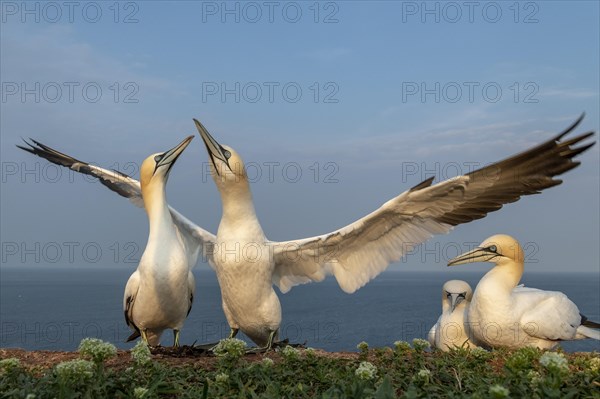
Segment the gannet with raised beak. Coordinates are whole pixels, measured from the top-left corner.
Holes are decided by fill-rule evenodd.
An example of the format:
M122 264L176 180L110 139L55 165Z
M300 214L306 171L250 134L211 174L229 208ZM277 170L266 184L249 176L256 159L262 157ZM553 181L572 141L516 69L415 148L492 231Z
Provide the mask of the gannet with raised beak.
M174 333L174 347L179 346L179 333L191 308L195 290L195 280L191 270L190 259L187 252L185 243L178 233L166 201L166 185L170 170L180 155L192 140L194 136L189 136L174 148L168 151L151 155L142 162L140 173L142 198L149 222L149 233L147 245L142 255L137 269L130 277L125 288L123 304L125 319L134 332L126 341L130 341L140 336L148 345L155 346L159 344L161 335L165 329L172 329Z
M240 329L259 345L269 349L276 337L281 320L281 307L273 283L285 293L295 285L324 279L326 275L334 275L340 287L347 293L353 293L384 270L392 262L397 260L413 247L429 239L435 234L447 233L456 225L484 217L489 212L500 209L503 204L516 201L523 195L533 194L562 182L551 178L579 165L572 158L591 147L593 143L574 148L575 144L591 136L590 132L563 142L558 141L576 127L584 115L571 126L554 138L527 151L479 170L432 185L433 178L428 179L391 200L372 213L345 227L328 234L294 241L274 242L267 239L257 218L243 161L235 150L216 141L199 121L194 121L208 151L212 176L220 193L222 204L222 215L214 248L213 259L222 295L222 305L231 330L230 337L235 336Z
M473 348L477 346L469 340L469 335L468 327L466 323L467 317L467 313L473 293L471 286L467 282L460 280L450 280L445 283L442 288L442 313L435 324L430 330L428 336L428 340L432 346L443 351L448 351L455 348Z
M489 348L505 347L514 349L528 346L543 349L551 349L561 341L591 338L600 340L600 324L590 321L580 313L576 305L562 292L540 290L533 288L516 288L524 272L524 253L519 243L513 238L507 235L494 235L483 242L476 248L449 261L448 266L452 266L475 262L490 262L496 265L479 281L472 298L468 311L468 321L472 335L476 343Z

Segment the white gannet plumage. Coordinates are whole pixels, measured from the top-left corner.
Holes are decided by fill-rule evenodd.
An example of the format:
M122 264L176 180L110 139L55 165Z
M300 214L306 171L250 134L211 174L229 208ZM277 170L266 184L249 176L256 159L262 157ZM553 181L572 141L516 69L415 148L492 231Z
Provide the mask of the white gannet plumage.
M563 293L518 286L524 270L524 252L518 241L507 235L498 234L488 238L476 248L449 261L448 265L451 266L474 262L490 262L496 264L479 282L472 297L468 312L468 322L474 342L487 348L505 347L510 348L533 347L548 349L555 347L560 341L590 338L600 339L600 325L590 321L580 313L577 306Z
M428 336L428 340L432 346L443 351L448 351L455 348L472 348L477 347L469 338L469 331L466 323L467 317L467 313L473 293L471 286L467 282L460 280L451 280L444 283L442 290L442 313L439 317L436 323L430 330Z
M432 185L433 176L389 201L372 213L343 228L328 234L304 239L276 243L266 239L255 214L247 181L242 170L238 171L242 182L236 190L241 190L243 201L228 201L233 213L246 213L237 223L229 222L219 227L222 244L227 244L230 256L244 252L246 257L261 256L247 269L242 269L235 279L228 280L226 276L235 274L235 267L221 272L221 289L228 284L248 293L241 295L241 302L258 296L258 301L244 304L245 313L223 300L223 308L234 335L243 320L243 329L256 343L265 344L274 336L273 328L279 327L281 310L277 296L271 285L276 284L284 294L295 285L322 280L328 275L334 275L341 288L348 293L356 291L413 248L436 234L447 233L456 225L478 219L525 195L535 194L544 189L560 184L561 180L552 179L580 164L572 159L595 143L574 146L594 134L589 132L564 141L560 140L576 128L583 119L583 115L569 127L547 141L524 152L470 173ZM32 144L19 148L75 171L97 177L104 185L140 206L141 193L138 181L124 174L83 162L32 139ZM217 237L194 224L170 207L173 221L195 262L200 252L214 269L214 253L224 249L216 246ZM212 160L219 165L216 169L226 171L226 154L231 157L234 152L211 139L206 145ZM239 165L230 164L236 169L243 165L236 153ZM265 260L264 250L268 250L269 262ZM236 321L234 313L244 313ZM206 130L196 121L198 129Z
M561 183L551 178L579 165L571 158L591 147L594 143L575 148L571 146L592 135L591 131L562 143L558 141L580 123L581 118L564 132L552 139L530 150L471 173L432 185L432 178L406 191L363 218L332 233L305 239L282 242L275 242L267 239L257 218L243 161L235 150L216 141L199 121L194 120L209 154L211 174L220 193L223 207L213 258L222 294L224 312L232 328L231 337L240 329L259 345L270 346L281 321L281 306L272 285L277 285L284 294L294 285L315 281L321 281L328 275L334 275L340 287L347 293L354 292L380 273L392 262L397 260L407 251L437 234L446 233L456 225L484 217L489 212L500 209L503 204L516 201L523 195L532 194Z
M163 153L152 154L143 161L140 170L141 189L143 202L149 221L149 232L148 241L136 271L131 276L126 284L123 301L125 320L135 332L128 338L128 342L140 336L146 343L152 346L159 345L161 335L165 329L172 329L174 333L174 346L179 346L179 333L191 308L195 290L195 282L185 244L179 235L168 207L166 197L166 185L170 170L179 156L192 140L194 136L189 136L176 147Z

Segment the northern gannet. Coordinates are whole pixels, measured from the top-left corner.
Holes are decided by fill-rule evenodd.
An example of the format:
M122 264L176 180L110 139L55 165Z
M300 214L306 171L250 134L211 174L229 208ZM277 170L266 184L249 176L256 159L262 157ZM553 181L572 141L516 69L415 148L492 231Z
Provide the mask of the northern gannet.
M270 348L276 336L281 320L280 302L273 288L274 283L284 293L296 285L313 281L321 281L328 275L334 275L341 289L348 293L353 293L384 270L392 262L401 258L405 252L436 234L447 233L456 225L484 217L489 212L500 209L503 204L516 201L523 195L533 194L562 182L551 178L579 165L571 158L591 147L594 143L575 148L571 146L591 136L590 132L564 142L558 141L579 124L583 115L573 125L552 139L527 151L479 170L432 185L433 178L428 179L387 202L374 212L345 227L328 234L294 241L274 242L267 239L257 218L243 161L236 151L230 147L219 144L199 121L194 121L207 149L211 163L211 174L221 195L222 215L214 247L213 260L221 290L223 308L234 337L239 329L259 345Z
M471 286L467 282L460 280L450 280L443 285L442 292L442 313L435 324L430 330L428 336L428 340L432 346L443 351L448 351L456 347L463 348L473 348L477 346L469 340L469 331L466 323L467 317L467 313L473 293Z
M384 270L390 263L399 259L408 251L436 234L448 232L456 225L484 217L487 213L500 209L503 204L517 201L522 195L529 195L562 182L551 178L575 167L580 163L571 159L589 148L595 143L574 147L578 143L594 134L590 132L561 142L564 137L578 126L585 115L581 115L569 128L547 141L522 153L473 172L432 185L433 177L413 187L356 222L330 234L295 241L271 242L253 249L269 249L271 281L285 293L295 285L324 279L326 275L334 275L343 291L352 293ZM29 147L17 146L24 150L80 173L95 176L107 187L138 206L142 206L140 185L138 181L118 171L108 170L76 159L32 139L32 144L25 142ZM200 252L213 268L216 237L169 207L175 227L185 243L191 265L195 263ZM273 313L269 315L270 325L258 317L253 319L258 326L250 329L263 331L260 337L250 337L257 343L268 343L274 332L266 333L262 325L268 325L267 330L278 327L280 322L280 305L275 293L271 288L267 291L267 307L261 303L247 304L250 309L249 318L268 312L269 305L273 306ZM221 152L223 157L228 154L221 146L213 148L217 154ZM252 281L244 281L245 288L253 290ZM219 164L224 162L218 158L214 161ZM252 250L253 244L243 250ZM266 281L261 280L259 284L266 285ZM261 230L257 220L255 225Z
M158 345L164 329L172 329L174 334L174 346L179 347L179 333L192 307L195 289L195 282L185 244L178 233L166 201L166 185L170 170L180 155L192 140L194 136L189 136L174 148L163 153L152 154L143 161L140 170L140 177L142 197L149 222L149 232L148 241L136 271L131 276L126 285L123 302L125 321L135 331L126 341L130 341L140 336L150 346Z
M124 296L124 311L126 322L135 331L127 340L132 340L140 336L150 345L157 345L164 329L170 328L174 330L175 345L178 345L179 331L191 307L192 296L195 288L194 277L189 270L196 262L200 252L205 253L210 252L214 241L214 236L194 224L167 205L165 193L165 187L170 169L177 158L194 137L190 136L173 149L163 153L154 154L144 160L140 169L141 183L117 171L104 169L78 160L33 140L33 144L26 142L29 147L18 147L48 160L56 164L68 167L75 171L96 177L106 186L121 195L130 199L135 205L146 209L149 220L149 235L148 242L137 269L131 276L126 285Z
M577 307L567 296L560 292L539 290L534 288L517 286L522 276L524 268L524 253L519 243L512 237L505 235L494 235L483 242L476 248L449 261L448 267L473 262L491 262L496 265L479 281L472 298L468 311L468 323L475 342L488 348L505 347L514 349L528 346L543 349L554 348L560 341L590 338L600 340L600 324L589 321L585 316L581 315Z

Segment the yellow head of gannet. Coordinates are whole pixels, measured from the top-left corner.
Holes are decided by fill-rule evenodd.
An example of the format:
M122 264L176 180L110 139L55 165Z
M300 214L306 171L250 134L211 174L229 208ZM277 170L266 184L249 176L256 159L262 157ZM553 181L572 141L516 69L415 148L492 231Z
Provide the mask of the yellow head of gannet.
M524 254L519 242L510 236L502 234L497 234L485 240L475 249L458 256L448 262L448 266L453 266L467 263L478 262L491 262L500 265L505 265L515 263L524 264Z
M140 170L140 183L145 209L149 212L153 203L164 197L164 193L170 170L178 158L192 140L194 136L189 136L173 148L163 153L156 153L149 156L143 161Z

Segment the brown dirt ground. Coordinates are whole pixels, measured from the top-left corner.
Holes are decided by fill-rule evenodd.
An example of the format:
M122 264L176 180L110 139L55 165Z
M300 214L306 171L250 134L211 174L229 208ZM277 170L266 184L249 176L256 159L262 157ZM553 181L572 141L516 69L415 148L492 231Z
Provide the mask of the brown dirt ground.
M20 360L22 365L28 368L40 370L48 369L61 362L79 358L78 352L38 351L28 351L16 348L0 348L0 359L12 358L16 358ZM170 366L191 366L210 370L216 368L217 358L184 346L177 351L167 347L153 349L153 359ZM131 357L129 352L124 350L118 350L117 355L106 362L106 366L112 368L123 369L131 365ZM354 360L358 358L358 353L348 352L328 352L320 350L315 350L315 355L336 359L341 359ZM281 356L275 352L271 352L264 354L247 354L244 359L249 362L257 362L268 356L276 362L281 361Z

